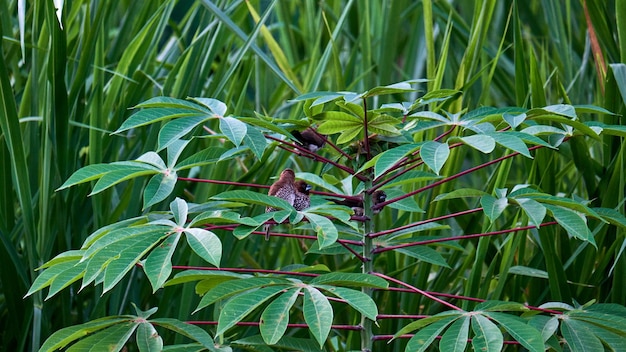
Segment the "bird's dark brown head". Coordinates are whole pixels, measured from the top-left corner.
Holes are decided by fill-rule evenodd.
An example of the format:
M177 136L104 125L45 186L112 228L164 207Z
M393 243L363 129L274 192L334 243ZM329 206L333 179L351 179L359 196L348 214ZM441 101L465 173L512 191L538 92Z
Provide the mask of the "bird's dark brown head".
M284 170L283 170L280 175L280 179L283 180L294 182L295 180L295 174L293 170L288 168Z
M307 183L305 181L299 180L295 182L296 190L304 194L309 195L310 191L312 187Z
M387 196L385 192L381 190L378 190L373 193L373 201L374 205L385 202Z

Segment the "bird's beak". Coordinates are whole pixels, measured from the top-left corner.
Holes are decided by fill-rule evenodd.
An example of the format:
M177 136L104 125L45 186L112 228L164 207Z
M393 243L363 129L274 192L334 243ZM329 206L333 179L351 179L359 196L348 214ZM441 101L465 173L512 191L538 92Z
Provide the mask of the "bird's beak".
M307 190L305 191L310 191L312 188L312 186L307 184L305 188Z

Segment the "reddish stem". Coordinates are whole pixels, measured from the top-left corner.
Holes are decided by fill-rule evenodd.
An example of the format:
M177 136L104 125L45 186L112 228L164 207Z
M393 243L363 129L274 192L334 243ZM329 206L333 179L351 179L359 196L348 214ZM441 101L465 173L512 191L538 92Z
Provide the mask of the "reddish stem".
M399 285L406 287L414 292L418 293L432 300L450 308L456 310L462 311L462 309L450 303L440 299L427 292L417 288L409 284L386 275L377 272L373 272L372 275L375 275L389 281L393 282Z
M484 210L481 208L477 208L475 209L467 210L438 217L428 219L409 224L405 225L395 228L369 234L370 237L374 238L395 232L418 226L425 224L442 220L459 216L473 213L478 212Z
M513 232L522 231L530 229L535 228L535 226L531 225L529 226L521 227L510 229L490 232L486 233L482 233L465 235L450 237L427 240L408 243L392 246L381 248L374 249L373 253L380 253L392 250L420 245L425 245L435 243L451 241L474 238L500 235ZM556 221L549 222L540 224L540 227L558 224Z
M360 330L363 328L358 325L331 325L331 329L344 330ZM196 325L216 325L219 323L216 321L188 321L185 323ZM235 325L242 326L259 326L260 322L239 322ZM308 328L308 324L298 323L287 324L288 327L295 328Z
M373 206L373 209L381 209L386 205L412 196L450 181L483 168L500 162L509 158L519 155L521 153L515 152L510 154L509 154L485 163L466 170L433 183L416 190L403 195L378 204ZM527 149L531 150L537 149L543 147L542 145L538 145Z

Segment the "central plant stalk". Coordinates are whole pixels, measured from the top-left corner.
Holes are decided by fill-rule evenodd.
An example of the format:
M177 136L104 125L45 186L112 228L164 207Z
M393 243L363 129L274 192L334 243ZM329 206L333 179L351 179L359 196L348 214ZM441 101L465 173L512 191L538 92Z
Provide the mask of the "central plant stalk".
M373 231L374 227L372 221L373 217L372 204L372 195L368 193L364 192L363 197L363 204L364 214L366 218L364 222L363 250L362 254L363 258L362 272L368 274L373 272L373 239L369 236ZM372 329L372 321L362 314L361 317L361 325L363 329L361 335L361 351L366 352L372 351L373 336ZM372 298L373 294L373 289L368 287L362 287L362 292ZM365 189L368 190L373 186L370 178L366 182Z
M363 195L363 215L365 215L362 252L363 260L362 271L365 275L373 272L373 239L368 235L373 233L374 225L373 227L372 195L368 192L372 187L372 182L373 176L370 168L366 180L364 181L365 185ZM372 326L372 321L361 313L361 325L363 329L361 333L361 352L372 352L373 339ZM369 142L367 107L367 100L363 97L363 111L364 133L363 142L366 153L366 158L368 162L371 158L371 154ZM362 292L372 298L373 294L373 289L368 287L362 287Z

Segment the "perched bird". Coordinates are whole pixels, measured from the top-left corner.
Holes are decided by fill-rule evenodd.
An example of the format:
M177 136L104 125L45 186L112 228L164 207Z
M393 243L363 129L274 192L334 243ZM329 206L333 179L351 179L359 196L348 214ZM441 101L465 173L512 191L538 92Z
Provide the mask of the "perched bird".
M363 201L363 196L362 194L357 197L360 199L353 199L331 200L337 204L344 205L348 206L352 208L356 216L364 216ZM376 190L372 195L372 200L373 204L372 206L385 202L387 196L385 192L381 190ZM376 209L372 210L374 214L378 214L382 209Z
M305 209L309 207L310 205L309 191L311 190L311 186L305 182L301 180L295 182L295 197L293 205L296 210L300 211Z
M296 197L295 179L295 175L292 169L287 168L281 172L279 179L271 185L268 194L270 196L274 196L282 199L286 201L291 205L294 205L294 201ZM266 236L266 240L269 240L270 234L270 225L265 225ZM272 207L266 207L266 212L276 211L276 209Z
M315 152L324 146L326 141L324 137L311 127L309 127L301 132L295 130L290 133L297 139L299 145L307 149L312 152Z

